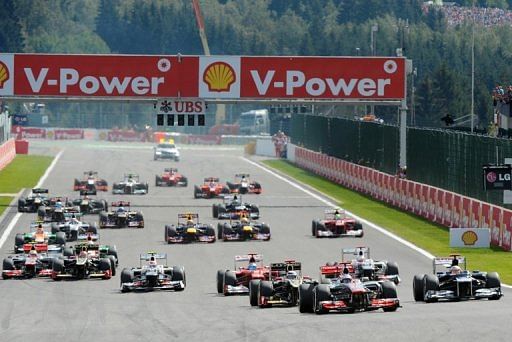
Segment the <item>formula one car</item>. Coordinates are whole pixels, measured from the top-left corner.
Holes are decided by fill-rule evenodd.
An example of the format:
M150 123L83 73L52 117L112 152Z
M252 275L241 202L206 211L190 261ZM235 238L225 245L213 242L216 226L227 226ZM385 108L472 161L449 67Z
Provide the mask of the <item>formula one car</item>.
M51 276L53 260L61 255L61 253L49 253L44 249L39 252L34 248L27 253L11 256L3 260L2 279L9 279L13 278L17 279L21 279L37 277L47 277Z
M324 266L320 267L320 283L330 283L330 279L339 277L345 269L348 269L350 275L355 278L365 281L393 281L397 286L400 282L398 263L385 260L377 261L370 258L370 247L355 247L357 248L346 249L342 249L342 260L340 263L336 262L329 262ZM356 257L353 259L346 259L347 255Z
M178 149L174 143L161 143L154 147L154 160L163 159L170 159L176 161L176 162L180 160L180 153Z
M104 211L100 213L99 218L99 224L100 228L122 228L127 227L140 228L144 228L144 222L143 213L140 211L136 211L130 210L130 202L120 201L116 202L112 202L110 206L117 209L106 212Z
M503 295L501 289L501 282L498 273L494 272L468 271L466 268L466 259L462 256L454 254L449 257L437 257L433 259L433 274L423 274L415 275L413 279L413 292L415 301L423 301L428 303L440 300L454 301L470 299L479 299L486 298L490 300L499 300ZM449 269L446 271L439 271L437 267L444 267Z
M342 276L330 279L329 284L303 284L299 286L299 310L301 313L312 312L319 314L327 313L331 311L344 312L352 313L358 311L369 311L382 309L386 312L396 311L400 304L397 295L396 285L390 281L363 281L360 279L354 278L349 274L349 270L345 267Z
M121 292L138 291L169 290L182 291L186 288L186 278L185 271L183 266L168 266L167 261L167 254L158 254L154 252L140 255L140 266L135 268L124 268L121 273ZM157 260L165 259L165 264L157 264ZM141 264L144 261L148 261L146 265Z
M320 220L316 219L312 221L312 235L318 238L323 237L337 237L346 236L363 237L364 233L362 224L354 219L346 216L344 211L336 208L337 209L331 209L325 210L324 219Z
M38 220L46 222L61 222L66 220L67 214L79 214L80 212L79 207L73 206L71 202L66 198L62 197L54 197L47 199L47 203L40 205L37 210Z
M124 175L123 181L117 183L113 183L112 190L112 194L129 194L144 195L148 193L149 188L148 183L143 183L139 181L139 174L133 174L129 173Z
M263 256L255 253L250 253L246 255L236 255L234 261L234 270L217 270L217 292L226 296L231 295L240 294L242 295L249 294L249 285L252 280L269 280L269 268L263 265ZM237 267L240 262L248 262L247 266L243 266Z
M34 188L28 196L24 198L20 198L18 201L18 212L37 212L38 208L42 205L48 205L48 198L46 194L48 194L48 189Z
M113 255L106 256L99 249L98 245L86 243L79 246L76 252L74 249L68 248L64 249L63 254L63 258L58 258L53 261L52 268L52 274L51 276L53 280L60 280L66 278L82 279L93 278L110 279L115 273L115 269L116 261Z
M104 258L110 260L111 264L112 276L115 276L119 260L116 245L107 245L99 244L95 238L90 234L89 234L85 240L75 245L71 248L66 248L64 251L64 255L67 256L79 255L81 252L86 251L92 256L99 259Z
M218 223L217 228L217 236L218 240L231 241L260 240L265 241L269 241L271 237L270 228L267 224L251 221L248 217L248 213L241 215L241 219L237 221L231 219L229 223Z
M204 183L200 186L194 185L194 198L213 198L222 197L230 192L229 188L225 185L219 182L219 178L213 177L204 178Z
M51 232L54 234L61 232L65 234L67 242L68 241L86 240L88 237L92 237L93 241L99 239L98 235L96 223L92 223L84 222L80 221L75 214L72 214L70 218L66 218L66 220L62 222L50 222Z
M65 233L61 232L54 233L50 233L44 229L41 223L36 225L31 225L31 231L28 233L18 233L15 237L15 244L14 249L15 253L27 253L34 248L38 252L44 252L48 251L53 252L61 252L66 243L66 238Z
M287 260L284 262L270 264L270 276L268 281L256 280L251 280L249 284L249 294L251 306L258 306L261 308L270 307L274 305L295 306L298 304L299 296L299 286L302 284L312 284L315 282L309 277L303 276L301 270L301 263L293 260Z
M165 241L170 244L175 243L205 242L212 243L216 241L215 230L210 224L199 223L199 215L196 213L183 213L178 215L178 220L177 224L165 225Z
M251 204L246 202L242 202L241 196L237 195L228 195L223 197L223 204L212 204L212 214L214 218L225 219L239 219L243 216L249 215L250 219L259 219L259 209L257 205Z
M84 197L71 200L72 205L79 208L80 213L84 214L98 214L102 211L108 211L108 204L106 200L102 199L98 199L90 198L89 195L91 193L81 191L81 195L82 193Z
M251 180L249 174L244 173L240 173L235 175L235 182L231 183L232 182L227 182L227 186L229 187L231 193L247 194L250 193L257 194L261 194L262 190L260 183Z
M181 186L185 187L188 186L188 181L186 177L179 173L177 168L165 168L163 174L155 176L155 186Z
M84 171L82 180L76 179L74 181L73 191L77 191L86 190L95 192L94 194L98 191L108 191L108 185L107 181L98 177L98 172L94 171Z

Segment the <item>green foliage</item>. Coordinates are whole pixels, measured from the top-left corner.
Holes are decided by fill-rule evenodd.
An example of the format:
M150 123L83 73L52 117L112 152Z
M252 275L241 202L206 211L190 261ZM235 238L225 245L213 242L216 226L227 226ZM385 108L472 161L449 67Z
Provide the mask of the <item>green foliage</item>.
M0 189L2 189L2 193L17 193L23 188L33 188L50 164L53 158L46 156L22 155L17 155L13 161L6 167L0 171Z

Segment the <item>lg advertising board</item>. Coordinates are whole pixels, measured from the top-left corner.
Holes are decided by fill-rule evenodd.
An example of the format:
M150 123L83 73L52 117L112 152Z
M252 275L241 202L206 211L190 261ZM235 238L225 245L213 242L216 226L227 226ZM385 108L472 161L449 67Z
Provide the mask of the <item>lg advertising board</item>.
M511 178L512 169L511 165L501 165L495 166L490 165L486 166L483 166L483 184L485 190L512 190L512 183Z
M48 54L0 54L0 98L55 98L80 99L84 98L122 100L127 99L144 100L165 99L251 99L255 100L276 99L315 99L341 101L352 100L401 100L405 94L405 59L396 57L295 57L203 56L152 56L130 55L70 55Z

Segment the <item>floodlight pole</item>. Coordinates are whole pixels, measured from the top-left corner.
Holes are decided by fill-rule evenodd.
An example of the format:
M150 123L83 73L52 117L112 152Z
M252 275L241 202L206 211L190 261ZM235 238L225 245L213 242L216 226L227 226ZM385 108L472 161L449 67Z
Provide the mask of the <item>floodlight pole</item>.
M472 32L471 61L471 133L475 132L474 131L474 90L475 64L475 18L474 14L473 14L472 28ZM473 13L475 12L474 11L475 1L473 0Z

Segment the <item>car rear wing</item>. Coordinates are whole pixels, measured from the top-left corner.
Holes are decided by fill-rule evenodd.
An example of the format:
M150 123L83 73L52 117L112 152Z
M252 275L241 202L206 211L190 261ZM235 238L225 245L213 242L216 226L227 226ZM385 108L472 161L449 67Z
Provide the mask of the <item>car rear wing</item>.
M80 195L81 196L96 195L96 190L88 189L81 189L79 193Z
M164 168L164 172L174 173L178 172L178 169L176 168Z
M270 277L283 276L288 272L291 271L297 271L301 274L301 263L293 260L286 260L285 262L273 263L270 264Z
M183 219L197 219L199 218L199 214L197 213L181 213L179 214L178 215L178 219L182 218Z
M33 188L32 191L33 194L48 194L49 192L49 190L44 188Z
M118 201L116 202L112 202L111 205L113 207L130 207L130 202L126 201Z
M206 177L208 178L204 178L204 182L207 183L208 183L212 182L217 183L219 182L219 178L217 177Z
M124 174L124 178L125 180L128 179L133 179L137 181L139 181L139 175L134 173L127 173L129 174Z
M142 269L142 263L145 261L149 261L153 258L157 260L165 260L165 266L167 266L167 254L165 253L147 252L148 253L144 253L140 254L140 266Z
M96 171L84 171L83 174L87 176L94 176L98 175L98 172Z
M344 272L345 269L347 269L349 273L354 273L353 267L351 263L347 262L342 262L334 265L328 265L320 266L320 272L321 274L331 278L337 277Z
M253 260L255 262L262 262L263 260L263 255L259 254L255 254L249 253L250 254L242 255L236 255L234 258L235 263L238 262L248 262Z
M250 176L250 174L246 173L237 173L239 174L235 174L235 178L244 178L242 177L249 178Z
M361 246L357 247L348 249L343 249L341 250L342 254L342 262L345 262L352 259L345 259L345 255L349 255L353 257L357 257L361 255L365 257L365 259L369 259L370 257L370 247Z
M439 266L444 266L445 268L449 268L454 265L454 260L457 260L456 264L464 270L466 270L467 269L466 264L466 258L463 256L454 254L447 257L437 257L433 258L433 273L436 274L438 265Z

